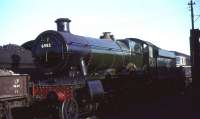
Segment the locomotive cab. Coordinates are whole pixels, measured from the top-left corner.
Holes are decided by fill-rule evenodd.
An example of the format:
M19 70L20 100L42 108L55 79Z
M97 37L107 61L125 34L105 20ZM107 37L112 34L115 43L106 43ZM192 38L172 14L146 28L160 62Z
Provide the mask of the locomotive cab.
M122 45L122 49L125 49L124 52L128 52L130 53L129 58L126 59L130 59L126 62L131 62L135 64L138 70L145 70L149 68L150 67L155 67L156 65L156 60L155 60L158 54L158 48L154 45L148 42L140 40L141 39L133 38L125 38L127 39L119 40L118 39L119 43L118 43L121 47ZM124 43L127 47L127 48L124 47Z

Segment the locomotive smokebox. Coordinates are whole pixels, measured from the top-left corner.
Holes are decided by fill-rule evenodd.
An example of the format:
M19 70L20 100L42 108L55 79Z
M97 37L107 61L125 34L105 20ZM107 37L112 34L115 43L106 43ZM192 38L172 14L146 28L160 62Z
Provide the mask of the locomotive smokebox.
M57 31L66 32L70 33L70 29L69 25L71 21L70 19L66 18L59 18L55 21L57 25Z

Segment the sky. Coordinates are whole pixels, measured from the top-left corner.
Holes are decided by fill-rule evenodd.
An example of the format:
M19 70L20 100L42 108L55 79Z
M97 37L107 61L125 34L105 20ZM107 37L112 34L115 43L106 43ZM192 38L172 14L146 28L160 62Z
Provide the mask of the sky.
M54 21L58 18L70 18L72 21L70 25L70 29L71 33L78 35L97 38L104 32L106 31L110 32L114 35L116 39L129 38L138 38L152 43L161 48L168 50L172 50L177 51L188 54L190 53L189 42L189 35L191 27L190 9L188 5L189 0L0 0L0 45L10 44L16 44L20 45L29 40L33 40L42 32L46 30L56 30L56 25ZM200 15L200 0L194 0L196 4L194 7L195 15ZM200 17L195 23L195 28L199 28L200 24Z

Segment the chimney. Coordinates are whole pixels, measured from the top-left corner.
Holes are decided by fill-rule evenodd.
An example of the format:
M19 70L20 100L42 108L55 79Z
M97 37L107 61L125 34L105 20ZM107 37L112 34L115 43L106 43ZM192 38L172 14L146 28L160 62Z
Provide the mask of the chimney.
M67 18L59 18L55 21L57 25L57 31L66 32L70 33L69 22L70 24L71 20Z

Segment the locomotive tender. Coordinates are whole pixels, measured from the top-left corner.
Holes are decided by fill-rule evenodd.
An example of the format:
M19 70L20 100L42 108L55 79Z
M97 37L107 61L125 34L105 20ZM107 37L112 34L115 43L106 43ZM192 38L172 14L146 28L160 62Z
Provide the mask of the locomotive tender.
M45 31L38 35L35 40L24 43L22 47L28 50L26 56L21 55L18 63L12 63L12 69L16 72L31 74L30 75L31 80L29 84L30 101L33 108L41 109L41 105L45 105L45 107L51 108L58 112L60 118L64 119L68 119L70 118L75 119L86 112L92 113L96 111L102 99L107 99L108 96L117 93L130 92L130 97L134 88L138 86L137 81L141 82L144 87L157 83L158 84L168 84L169 87L172 83L175 89L178 83L178 86L182 80L182 74L179 69L176 68L176 56L174 52L161 49L151 43L135 38L130 38L115 40L112 36L110 40L109 37L102 37L99 39L92 38L75 35L70 32L69 26L70 20L66 18L61 18L56 20L57 26L57 31L49 30ZM20 62L20 60L27 59L26 62ZM16 52L15 57L19 57L19 56ZM17 65L23 63L27 65ZM103 35L107 36L110 34L105 34ZM31 50L32 56L29 54Z

